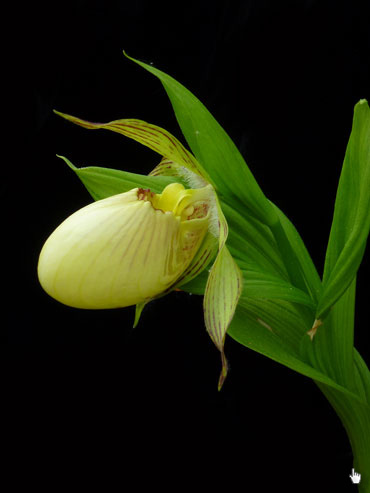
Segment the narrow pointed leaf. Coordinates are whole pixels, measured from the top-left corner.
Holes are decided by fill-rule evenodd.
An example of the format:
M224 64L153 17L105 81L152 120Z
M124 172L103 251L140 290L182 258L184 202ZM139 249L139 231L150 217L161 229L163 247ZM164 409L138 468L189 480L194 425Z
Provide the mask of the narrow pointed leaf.
M362 100L355 106L352 130L346 152L336 198L334 214L326 256L323 279L323 293L317 311L317 318L322 318L346 290L354 278L361 262L370 228L370 110L366 101Z

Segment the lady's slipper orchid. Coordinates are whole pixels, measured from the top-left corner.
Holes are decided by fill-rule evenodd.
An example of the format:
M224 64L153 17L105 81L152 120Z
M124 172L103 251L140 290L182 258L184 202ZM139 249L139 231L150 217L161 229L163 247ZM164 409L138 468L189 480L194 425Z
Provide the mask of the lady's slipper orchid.
M40 255L38 271L41 284L50 295L65 304L83 308L113 308L136 304L135 326L146 303L179 287L185 291L204 295L204 320L207 331L221 354L222 370L219 381L221 388L227 372L224 344L227 329L236 341L314 380L327 397L342 420L353 446L356 469L363 471L364 493L370 483L370 476L366 476L370 456L369 369L353 345L356 274L362 258L370 228L369 203L370 111L365 99L356 105L352 131L338 188L333 221L328 244L322 281L300 236L286 216L263 193L240 153L222 128L197 98L173 78L150 65L132 59L161 81L170 99L181 129L194 155L166 130L140 120L126 119L99 124L58 113L62 117L87 129L106 129L133 139L161 155L161 161L148 176L100 167L77 168L64 157L65 162L78 175L96 202L78 211L62 223L47 240ZM230 236L227 222L224 212L230 224Z
M97 187L85 182L88 189L97 201L72 215L55 230L46 242L40 254L38 273L41 284L48 293L62 303L81 308L107 308L122 307L136 304L135 327L146 302L166 294L196 277L213 261L204 293L204 318L207 331L221 354L222 370L219 381L220 389L227 374L227 363L224 353L224 342L227 329L233 317L242 289L242 274L226 246L228 227L216 193L216 188L209 175L191 153L173 136L163 129L140 120L117 120L104 124L94 123L57 112L62 117L88 129L106 129L119 133L135 140L161 154L162 160L146 179L153 182L159 178L171 177L171 182L158 194L138 184L143 180L136 174L138 187L130 190L119 181L120 192L113 190L99 194L91 190ZM63 157L71 168L79 174L79 170ZM179 181L191 188L185 188Z
M60 302L73 307L96 309L123 307L146 302L166 291L179 279L194 257L208 229L212 203L212 186L187 191L182 184L174 183L167 186L161 194L154 194L148 189L139 188L92 203L70 216L55 230L46 242L40 254L38 273L41 284L47 293Z

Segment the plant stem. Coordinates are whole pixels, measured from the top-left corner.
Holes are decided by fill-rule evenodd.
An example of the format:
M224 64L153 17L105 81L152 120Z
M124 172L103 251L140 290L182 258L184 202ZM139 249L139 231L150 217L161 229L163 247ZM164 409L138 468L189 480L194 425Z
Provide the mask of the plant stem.
M355 471L361 474L361 480L358 489L359 493L370 493L370 408L368 404L353 398L333 388L318 382L316 383L333 407L345 428L351 444L354 459L353 464Z

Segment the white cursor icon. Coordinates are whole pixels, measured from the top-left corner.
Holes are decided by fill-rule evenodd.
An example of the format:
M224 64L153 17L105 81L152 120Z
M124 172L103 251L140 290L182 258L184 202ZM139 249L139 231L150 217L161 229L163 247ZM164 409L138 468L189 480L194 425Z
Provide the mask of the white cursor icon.
M350 475L349 476L354 484L359 484L361 480L361 474L356 472L355 471L353 467L352 470L352 474Z

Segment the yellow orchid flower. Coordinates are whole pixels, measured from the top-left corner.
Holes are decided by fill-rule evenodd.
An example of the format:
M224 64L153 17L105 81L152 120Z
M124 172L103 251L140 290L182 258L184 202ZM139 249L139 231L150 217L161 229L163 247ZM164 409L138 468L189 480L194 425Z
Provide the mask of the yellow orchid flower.
M67 305L79 308L97 309L123 307L146 302L166 291L176 282L192 261L208 229L213 199L211 185L195 190L186 190L182 184L174 183L167 186L161 194L154 194L148 189L137 188L93 203L72 214L53 232L44 245L39 258L38 275L42 286L49 295Z
M172 77L151 66L128 57L160 80L170 99L178 122L192 154L166 130L141 120L127 119L96 123L60 113L63 118L90 130L105 129L133 139L161 155L161 162L147 176L101 167L77 168L66 159L62 158L81 180L96 202L72 214L49 237L40 254L38 272L41 285L54 298L68 305L90 309L111 308L136 305L135 326L146 303L179 288L188 292L204 295L203 302L205 327L221 355L222 367L219 383L219 390L225 379L228 367L224 352L226 331L237 342L313 379L332 404L342 421L353 446L355 468L364 472L362 483L366 492L370 477L365 475L369 461L369 372L365 362L353 346L356 274L362 258L370 225L369 215L370 111L365 99L356 105L352 130L339 183L332 226L329 238L322 281L299 234L281 210L266 197L231 139L199 100Z
M40 283L47 293L62 303L79 308L112 308L136 305L135 327L146 303L164 295L196 278L213 259L204 295L204 318L207 331L221 354L222 368L219 383L220 389L227 374L227 363L224 353L224 342L227 329L233 317L242 289L242 273L226 247L228 227L217 197L216 187L209 175L191 153L185 149L178 140L164 129L140 120L117 120L104 124L94 123L61 113L54 112L64 118L87 129L105 129L119 133L137 141L162 155L162 160L146 179L152 181L165 176L175 180L158 193L146 188L135 188L101 198L92 193L97 201L78 211L64 221L47 240L40 254L38 273ZM84 169L79 170L63 157L69 166L81 175ZM177 179L190 187L185 188ZM94 187L85 183L89 190Z

